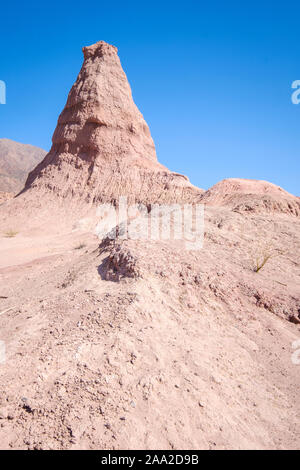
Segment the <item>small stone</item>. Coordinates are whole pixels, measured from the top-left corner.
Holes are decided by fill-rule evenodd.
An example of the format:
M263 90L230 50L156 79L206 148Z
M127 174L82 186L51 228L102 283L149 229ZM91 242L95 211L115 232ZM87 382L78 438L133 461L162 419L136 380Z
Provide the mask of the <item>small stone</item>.
M289 321L290 322L296 324L300 324L300 318L298 318L294 315L290 315L288 319Z

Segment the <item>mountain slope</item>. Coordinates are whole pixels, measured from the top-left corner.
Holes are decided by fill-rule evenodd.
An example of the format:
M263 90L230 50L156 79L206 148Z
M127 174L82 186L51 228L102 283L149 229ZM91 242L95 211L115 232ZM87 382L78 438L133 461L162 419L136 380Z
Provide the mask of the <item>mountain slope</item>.
M0 139L0 192L18 193L23 188L28 174L44 157L46 153L43 149L31 145L19 143L8 139Z

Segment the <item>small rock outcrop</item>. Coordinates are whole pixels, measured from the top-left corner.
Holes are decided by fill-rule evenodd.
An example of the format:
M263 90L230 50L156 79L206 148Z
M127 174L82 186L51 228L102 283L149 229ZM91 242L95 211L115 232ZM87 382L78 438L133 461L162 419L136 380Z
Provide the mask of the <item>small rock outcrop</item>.
M299 198L289 193L280 187L272 183L266 181L235 178L229 178L219 182L202 194L201 201L207 205L228 207L236 212L245 213L272 213L276 212L300 217L300 202Z

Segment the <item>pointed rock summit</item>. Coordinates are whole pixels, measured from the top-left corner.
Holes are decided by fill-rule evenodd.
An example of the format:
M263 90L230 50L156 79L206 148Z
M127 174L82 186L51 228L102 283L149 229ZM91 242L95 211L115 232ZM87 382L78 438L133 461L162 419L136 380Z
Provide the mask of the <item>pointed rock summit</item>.
M69 94L66 105L60 116L52 139L53 145L43 161L29 174L24 191L38 188L43 191L51 192L63 197L77 197L88 202L110 202L116 200L121 195L126 195L130 201L147 203L163 201L191 201L201 194L201 190L191 185L187 177L172 172L158 163L154 144L148 126L133 100L129 83L120 63L116 47L101 41L93 45L83 48L84 60L80 73Z
M125 74L121 66L116 48L102 41L94 45L83 48L84 62L78 77L70 92L65 108L59 118L57 127L53 137L53 151L58 153L69 152L84 160L93 162L99 157L107 160L134 157L146 158L152 161L157 161L154 144L148 127L132 98L131 90Z

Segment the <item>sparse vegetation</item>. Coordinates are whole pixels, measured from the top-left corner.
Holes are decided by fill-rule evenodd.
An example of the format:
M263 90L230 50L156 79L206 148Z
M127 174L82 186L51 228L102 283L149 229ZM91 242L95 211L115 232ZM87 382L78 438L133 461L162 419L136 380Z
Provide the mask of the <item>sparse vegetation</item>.
M8 231L4 233L4 236L7 238L11 238L15 237L18 233L18 231L15 231L10 229L9 231L8 229Z
M279 247L276 238L272 235L278 231L278 230L274 223L265 224L265 227L257 229L255 234L248 234L246 222L241 227L241 238L247 245L247 251L245 257L247 261L247 267L256 273L260 272L270 260L276 257L287 254L287 252Z
M255 261L254 271L257 273L258 272L262 269L267 262L272 256L272 254L267 252L263 254L262 255L257 257Z
M258 273L266 264L270 259L283 254L283 251L275 248L271 242L260 242L256 248L255 252L252 257L252 263L254 272Z

